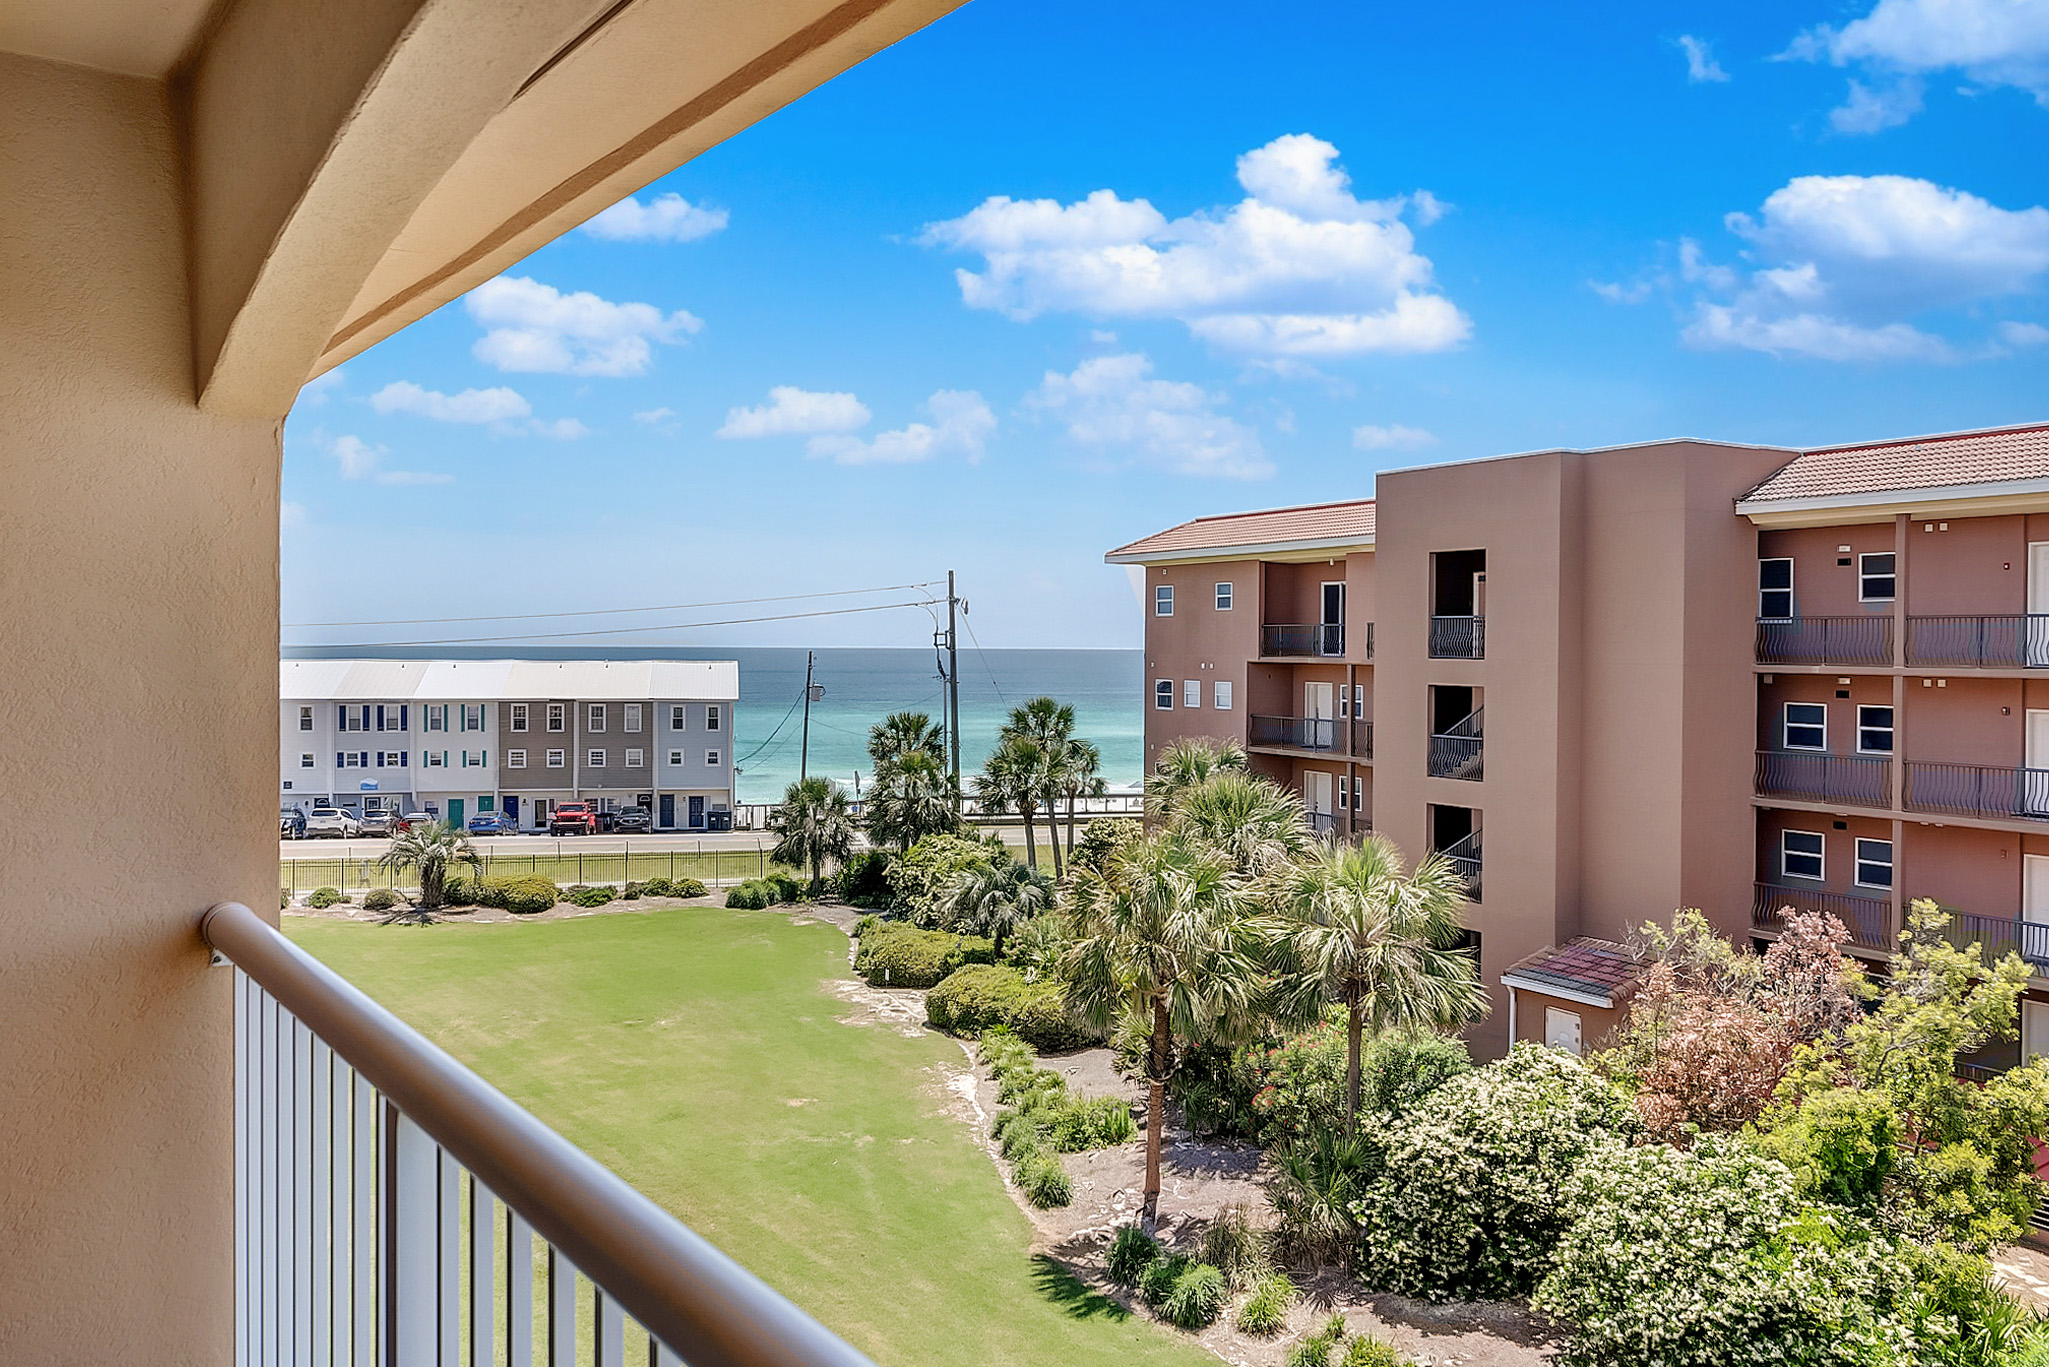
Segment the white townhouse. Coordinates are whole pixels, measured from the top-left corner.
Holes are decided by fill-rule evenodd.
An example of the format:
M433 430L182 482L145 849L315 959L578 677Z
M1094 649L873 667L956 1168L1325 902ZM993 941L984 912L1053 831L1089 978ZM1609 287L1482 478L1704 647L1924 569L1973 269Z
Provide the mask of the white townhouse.
M544 830L554 804L573 799L596 801L602 809L647 808L657 830L705 830L720 826L733 809L732 731L739 688L736 661L286 660L280 662L280 805L304 809L327 801L357 812L425 810L459 825L481 812L503 812L525 830Z

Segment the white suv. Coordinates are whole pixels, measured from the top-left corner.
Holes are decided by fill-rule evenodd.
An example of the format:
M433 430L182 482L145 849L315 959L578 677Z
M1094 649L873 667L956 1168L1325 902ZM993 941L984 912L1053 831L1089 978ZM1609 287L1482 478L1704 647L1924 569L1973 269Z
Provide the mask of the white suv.
M315 807L307 814L305 832L307 838L329 837L342 838L351 838L361 835L361 823L355 816L341 809L330 807Z

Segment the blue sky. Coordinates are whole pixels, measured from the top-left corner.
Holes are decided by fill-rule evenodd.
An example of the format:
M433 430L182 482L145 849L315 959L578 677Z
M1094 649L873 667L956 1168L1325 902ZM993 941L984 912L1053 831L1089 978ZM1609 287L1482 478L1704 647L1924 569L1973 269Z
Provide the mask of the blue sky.
M1123 571L1100 563L1104 549L1194 515L1370 494L1375 470L1560 445L1587 446L1687 435L1797 446L2049 418L2049 0L1880 0L1786 5L1246 5L974 1L651 186L634 200L315 383L285 428L283 588L287 624L696 604L924 582L958 569L982 646L1135 646L1142 622ZM932 629L925 611L902 610L618 636L634 644L922 645ZM550 631L702 621L903 599L904 594L542 623ZM511 631L482 623L434 628L285 629L285 641L391 641Z

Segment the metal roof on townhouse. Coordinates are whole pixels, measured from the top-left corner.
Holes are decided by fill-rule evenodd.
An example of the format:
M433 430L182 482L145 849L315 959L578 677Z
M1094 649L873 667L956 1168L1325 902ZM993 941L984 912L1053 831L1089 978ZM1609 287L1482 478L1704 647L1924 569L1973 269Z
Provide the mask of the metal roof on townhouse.
M697 700L735 702L738 698L738 664L733 661L659 660L602 661L470 660L329 660L280 660L280 699L300 701L380 700L471 701L558 699L581 701L642 700Z
M1210 516L1192 520L1109 551L1105 557L1108 563L1136 564L1163 560L1213 558L1221 551L1235 551L1248 555L1372 546L1376 532L1376 504L1366 499Z

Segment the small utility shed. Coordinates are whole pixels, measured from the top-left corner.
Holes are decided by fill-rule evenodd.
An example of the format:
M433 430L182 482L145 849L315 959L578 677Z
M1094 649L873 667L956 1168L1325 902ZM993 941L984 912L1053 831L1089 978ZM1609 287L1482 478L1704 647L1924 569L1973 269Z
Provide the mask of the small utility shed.
M1641 974L1641 966L1624 944L1592 937L1575 937L1560 945L1547 947L1516 962L1499 979L1508 992L1508 1023L1511 1042L1529 1040L1579 1055L1590 1044L1607 1036L1622 1023L1627 1001Z

